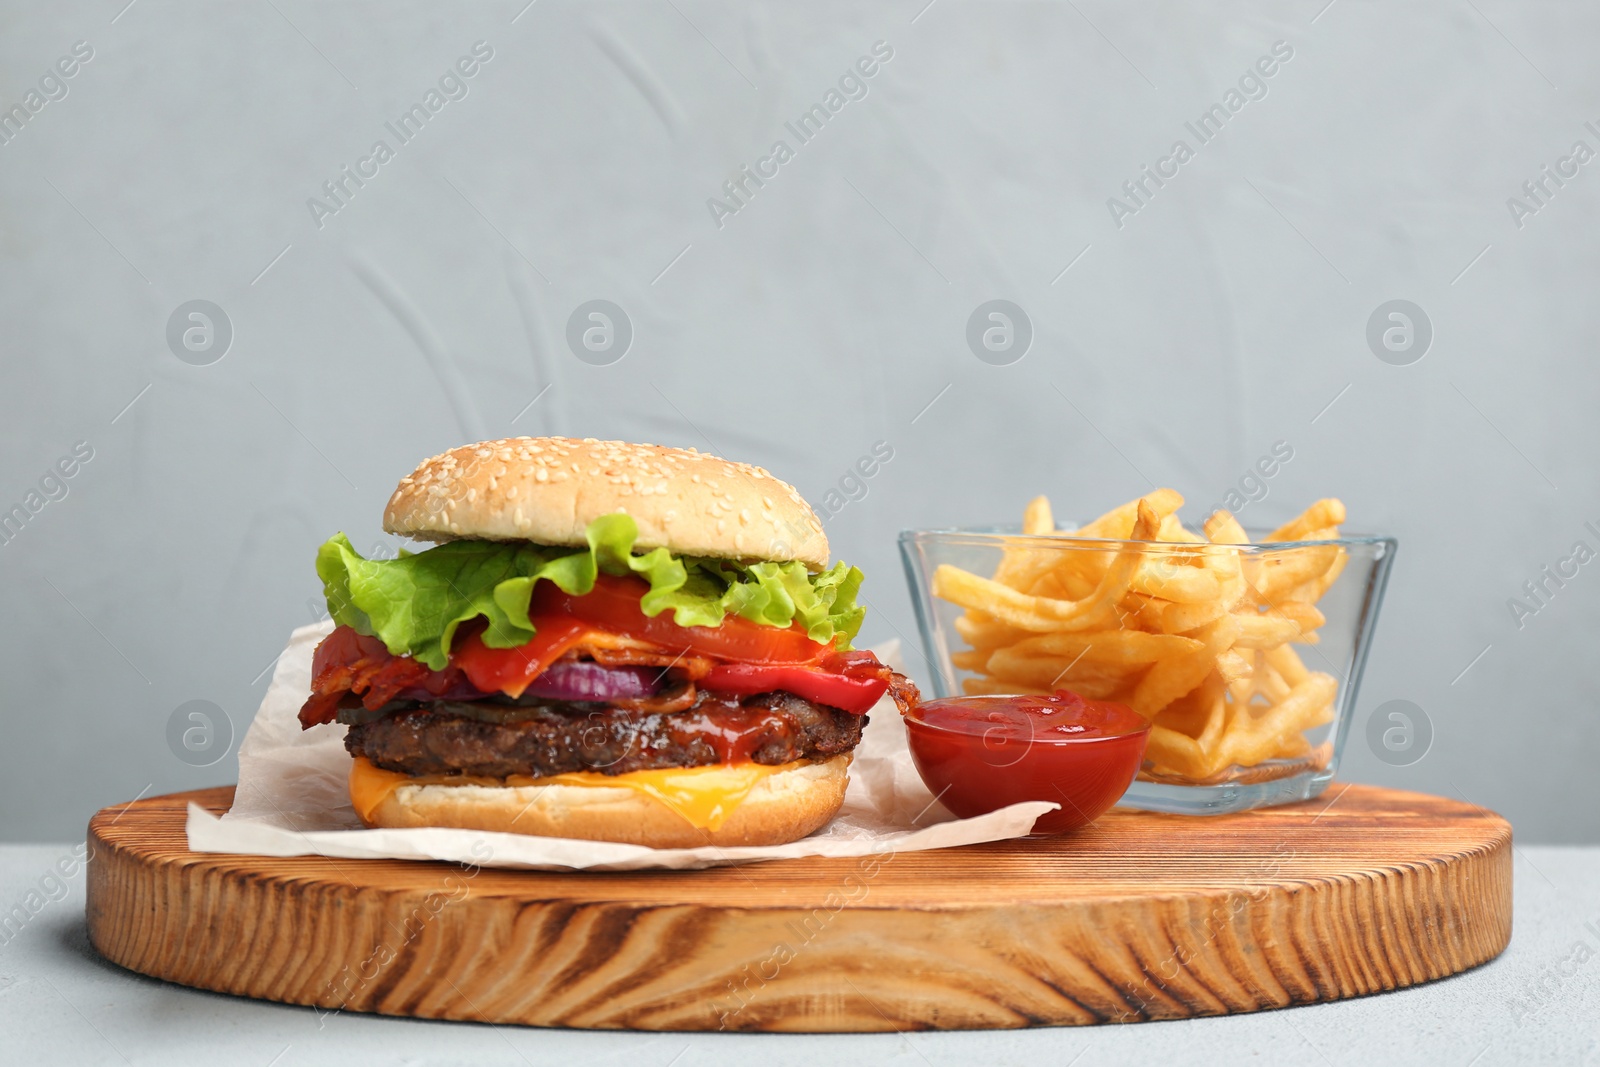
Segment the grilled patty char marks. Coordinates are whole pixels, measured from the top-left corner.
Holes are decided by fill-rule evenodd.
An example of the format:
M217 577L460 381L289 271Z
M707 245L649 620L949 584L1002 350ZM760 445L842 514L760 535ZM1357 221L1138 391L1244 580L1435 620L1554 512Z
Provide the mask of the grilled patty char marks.
M415 776L461 774L498 778L514 775L541 777L581 770L616 775L639 770L692 767L749 761L774 766L800 759L823 760L856 748L868 717L821 705L782 691L739 700L703 693L692 709L668 713L627 711L598 704L551 704L531 709L520 721L492 722L440 709L419 708L400 711L351 727L344 742L348 751L382 768Z

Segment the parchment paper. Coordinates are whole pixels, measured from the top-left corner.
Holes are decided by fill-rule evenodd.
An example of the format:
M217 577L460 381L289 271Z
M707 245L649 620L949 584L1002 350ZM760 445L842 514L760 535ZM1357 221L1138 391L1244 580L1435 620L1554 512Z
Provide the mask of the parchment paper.
M924 786L911 761L896 705L886 699L874 709L850 770L850 782L842 810L833 822L808 838L787 845L731 848L655 849L641 846L450 829L364 829L350 803L346 784L351 760L342 745L345 728L334 724L302 731L295 716L309 691L312 650L333 627L331 622L296 629L277 663L272 682L239 750L240 778L233 809L219 819L194 804L188 809L188 844L193 851L281 856L311 855L445 861L506 868L561 870L692 869L806 856L849 857L940 848L1025 836L1037 817L1059 806L1048 802L1021 803L978 818L954 819ZM898 667L898 641L876 650L885 662Z

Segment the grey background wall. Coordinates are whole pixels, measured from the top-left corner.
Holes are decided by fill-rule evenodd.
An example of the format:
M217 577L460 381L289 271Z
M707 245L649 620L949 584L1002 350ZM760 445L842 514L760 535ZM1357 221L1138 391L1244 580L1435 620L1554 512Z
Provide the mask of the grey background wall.
M1575 141L1600 150L1599 10L1553 3L1079 3L567 4L134 3L110 0L0 6L0 104L30 115L0 148L0 505L24 504L59 459L93 449L0 551L1 838L69 838L96 807L140 794L232 780L228 739L198 768L175 756L168 723L186 701L211 701L242 735L289 629L313 620L315 546L335 529L370 547L390 488L420 458L471 438L554 432L701 446L770 467L819 502L879 440L894 456L827 524L836 552L868 570L869 641L914 632L893 539L901 527L1014 520L1027 496L1049 491L1062 514L1088 517L1159 482L1213 504L1280 440L1294 453L1242 517L1268 525L1322 494L1344 497L1356 528L1395 534L1403 543L1346 766L1347 778L1463 796L1506 812L1523 841L1600 841L1592 771L1600 741L1593 663L1600 581L1589 563L1519 620L1507 602L1582 541L1600 551L1596 489L1596 178L1572 156ZM1366 716L1390 699L1413 700L1433 723L1432 749L1408 767L1381 762L1361 738ZM593 298L614 301L633 325L626 357L603 366L578 359L566 343L568 316ZM1034 328L1025 358L996 367L968 349L967 317L992 298L1019 304ZM1415 302L1433 325L1426 356L1405 366L1379 360L1366 339L1369 316L1394 298ZM220 306L233 332L225 355L168 346L168 318L195 298ZM787 130L875 46L892 52L807 142ZM1280 43L1280 56L1207 143L1186 129ZM738 206L722 187L782 139L793 154ZM386 128L433 89L438 107L405 143ZM1177 172L1133 201L1121 190L1146 164ZM1533 200L1520 190L1546 166L1577 173ZM335 202L321 188L347 165L370 175ZM46 78L81 40L93 54L67 78ZM440 80L479 43L471 78ZM1161 164L1181 138L1194 157ZM362 163L382 138L393 158Z

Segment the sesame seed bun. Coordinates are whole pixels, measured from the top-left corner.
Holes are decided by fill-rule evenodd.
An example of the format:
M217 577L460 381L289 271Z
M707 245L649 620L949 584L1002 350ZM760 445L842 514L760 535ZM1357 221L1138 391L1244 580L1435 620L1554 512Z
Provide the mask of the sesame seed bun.
M840 809L848 782L849 753L777 772L761 780L717 830L699 829L652 797L624 787L580 786L554 784L520 786L405 784L393 790L368 816L369 826L397 828L444 827L626 843L658 848L730 847L781 844L803 838L828 823Z
M817 570L828 565L828 542L816 515L795 489L762 469L688 449L588 439L522 437L462 446L425 461L398 485L385 510L384 530L408 538L433 541L476 539L584 546L586 527L599 516L621 511L636 520L641 550L662 546L678 554L747 560L800 561Z

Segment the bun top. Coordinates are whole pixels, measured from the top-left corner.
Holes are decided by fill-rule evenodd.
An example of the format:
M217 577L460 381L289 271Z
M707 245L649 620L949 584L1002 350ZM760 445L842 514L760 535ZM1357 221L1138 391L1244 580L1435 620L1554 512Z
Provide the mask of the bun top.
M794 488L760 468L688 449L589 439L519 437L462 446L425 461L399 483L384 512L384 529L391 534L427 541L477 539L584 547L586 526L602 515L623 511L636 521L641 549L663 546L678 554L747 560L800 561L817 570L828 565L829 549L819 519Z

